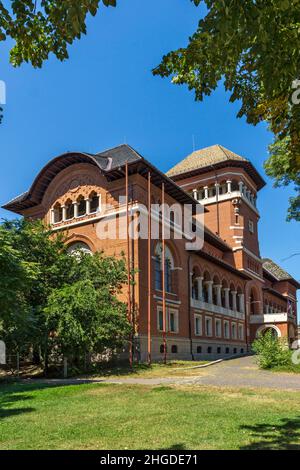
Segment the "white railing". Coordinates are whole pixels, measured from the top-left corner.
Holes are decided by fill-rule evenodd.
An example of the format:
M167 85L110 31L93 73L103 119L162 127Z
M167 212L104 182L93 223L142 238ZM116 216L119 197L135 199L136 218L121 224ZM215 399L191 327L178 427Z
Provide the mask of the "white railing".
M257 315L254 314L250 316L250 324L261 324L276 323L280 323L287 322L288 320L288 314L286 313L273 313L269 314Z
M218 202L220 202L224 201L228 199L241 198L256 212L258 213L258 210L256 205L243 193L238 190L229 193L221 194L218 197ZM215 203L217 199L216 195L206 198L198 199L199 202L204 205L208 204Z
M231 317L242 320L245 318L245 314L242 312L234 311L217 305L204 302L205 301L198 300L191 298L191 307L199 310L217 314Z

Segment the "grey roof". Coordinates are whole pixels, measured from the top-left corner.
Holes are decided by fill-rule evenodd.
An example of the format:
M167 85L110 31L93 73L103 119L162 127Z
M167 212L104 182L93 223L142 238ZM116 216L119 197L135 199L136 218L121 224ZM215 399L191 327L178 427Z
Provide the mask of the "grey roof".
M126 144L123 144L118 146L99 153L92 155L97 159L106 159L106 161L111 160L111 169L117 168L123 165L127 162L132 163L143 159L133 148Z
M269 273L278 281L289 280L293 280L294 278L287 272L281 267L278 265L272 260L268 258L265 258L261 261L263 261L263 269L264 269Z
M200 168L208 167L217 163L234 160L235 161L247 162L248 160L218 144L209 147L194 151L193 153L189 155L177 164L167 172L167 176L172 176L185 173Z

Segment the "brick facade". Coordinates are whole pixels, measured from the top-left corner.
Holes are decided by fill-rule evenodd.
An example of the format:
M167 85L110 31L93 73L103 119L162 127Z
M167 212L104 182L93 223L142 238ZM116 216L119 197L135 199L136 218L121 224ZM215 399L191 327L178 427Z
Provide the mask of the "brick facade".
M242 166L236 167L230 162L201 171L172 176L177 184L168 182L170 190L166 189L166 202L171 205L181 198L180 187L199 201L206 209L204 217L206 230L203 249L197 252L186 251L186 239L172 239L166 242L170 260L169 286L166 298L168 324L167 341L169 358L216 358L234 354L243 354L248 351L258 332L271 328L277 335L288 338L290 345L297 337L296 289L300 286L293 278L278 279L274 273L264 269L264 262L260 255L258 233L259 213L255 202L260 186L252 173ZM114 169L114 176L98 167L88 156L71 160L69 155L62 155L41 172L26 197L9 202L5 207L30 218L41 218L56 231L64 231L67 235L67 244L82 243L93 252L102 250L109 255L122 256L127 250L126 239L98 239L97 230L99 221L109 217L103 210L105 205L110 205L110 213L118 212L120 218L125 216L125 204L118 201L125 193L124 163ZM147 324L148 276L147 239L131 240L131 260L135 273L135 284L132 295L135 312L136 325L135 352L142 361L147 359ZM162 358L162 337L161 324L162 292L160 288L155 266L159 240L151 240L151 271L152 275L151 312L152 357L157 360ZM146 174L138 168L130 171L129 182L130 205L133 221L139 217L141 205L147 206L148 191ZM160 182L151 184L152 203L160 203L162 198ZM99 209L95 211L90 210L93 198L99 199ZM150 174L165 178L152 165ZM88 207L87 213L80 214L81 207ZM55 221L55 210L63 220ZM46 179L45 172L52 170L51 176ZM74 216L66 221L68 213ZM148 163L141 159L139 165ZM126 301L126 290L122 296ZM170 231L174 234L174 225ZM59 162L61 169L56 169Z

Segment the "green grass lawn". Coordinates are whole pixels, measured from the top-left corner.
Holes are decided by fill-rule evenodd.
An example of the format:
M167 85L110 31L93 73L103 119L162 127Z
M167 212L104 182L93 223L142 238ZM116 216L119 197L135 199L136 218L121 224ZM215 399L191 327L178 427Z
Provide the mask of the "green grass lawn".
M174 361L168 361L166 364L162 363L153 363L150 367L147 363L134 364L132 368L125 364L117 366L112 366L108 364L103 364L103 366L95 365L95 369L86 374L80 373L77 369L76 372L69 368L69 377L75 376L90 377L108 377L112 378L117 377L141 377L146 378L163 377L186 376L195 375L197 372L197 367L208 363L210 361L189 361L178 360ZM29 377L38 378L43 377L43 372L40 366L27 365L21 368L19 376L23 378ZM0 368L0 382L9 379L13 379L13 375ZM50 370L48 374L51 378L62 378L63 374L62 367L61 370Z
M128 366L123 365L119 367L117 366L110 368L111 367L106 367L91 375L95 377L108 377L113 378L122 376L122 378L132 377L143 378L168 377L197 375L197 367L207 364L210 361L188 361L178 360L176 361L168 361L166 364L162 363L154 363L149 366L148 364L144 363L133 365L132 369Z
M67 386L49 386L36 383L28 385L20 384L0 385L0 449L211 449L248 449L263 448L286 449L291 448L300 449L300 392L283 392L201 387L156 387L98 384Z

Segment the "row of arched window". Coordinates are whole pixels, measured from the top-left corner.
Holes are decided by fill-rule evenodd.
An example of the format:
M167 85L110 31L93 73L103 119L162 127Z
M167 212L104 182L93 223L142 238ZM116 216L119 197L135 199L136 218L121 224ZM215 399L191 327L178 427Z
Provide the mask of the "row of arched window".
M194 269L192 276L192 299L201 301L235 311L244 313L245 309L244 302L244 294L240 286L236 288L234 284L225 280L221 282L219 277L215 276L211 279L210 273L206 272L201 277Z
M64 204L56 203L51 210L51 223L54 224L85 216L86 215L94 214L98 212L100 208L100 196L93 190L87 198L80 194L75 201L68 199Z

